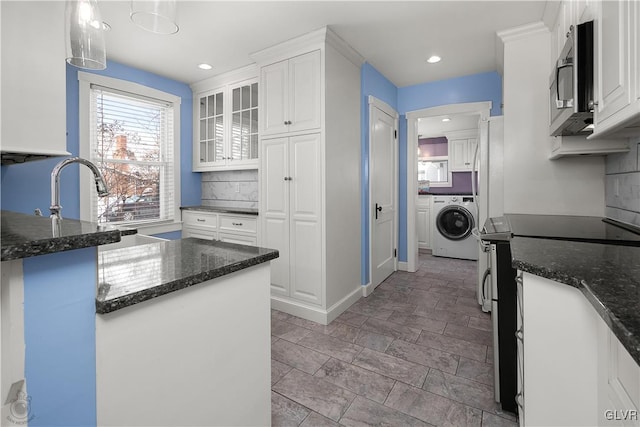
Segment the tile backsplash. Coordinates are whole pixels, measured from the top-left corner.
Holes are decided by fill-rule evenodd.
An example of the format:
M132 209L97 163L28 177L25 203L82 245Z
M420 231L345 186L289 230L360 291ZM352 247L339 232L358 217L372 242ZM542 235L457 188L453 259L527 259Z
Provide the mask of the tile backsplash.
M630 152L619 154L611 154L607 156L605 174L605 198L606 204L605 215L615 219L640 226L640 137L630 139Z
M212 172L206 172L202 174L202 205L207 206L222 207L247 208L258 209L258 196L259 190L257 169L243 170Z

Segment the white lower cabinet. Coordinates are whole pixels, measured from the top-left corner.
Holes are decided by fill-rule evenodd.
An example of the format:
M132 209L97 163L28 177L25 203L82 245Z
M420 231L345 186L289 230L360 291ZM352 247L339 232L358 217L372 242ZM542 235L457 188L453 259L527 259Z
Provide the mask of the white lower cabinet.
M226 214L214 212L193 210L184 210L182 213L183 226L182 233L182 238L192 237L210 240L219 240L225 242L256 246L258 238L258 222L256 216L233 214Z
M519 325L519 351L518 364L522 371L522 401L524 408L521 425L532 426L581 426L610 425L640 427L640 367L616 338L608 326L579 289L541 277L518 271L523 278L518 297L522 319Z
M272 293L319 305L322 304L321 283L322 255L321 251L322 245L321 203L320 134L314 133L307 135L262 140L262 154L265 167L261 169L261 193L265 199L262 212L263 230L261 246L278 249L280 253L280 257L272 261Z
M431 200L431 196L418 196L417 211L416 217L418 238L418 247L421 249L431 249L431 210L430 206Z

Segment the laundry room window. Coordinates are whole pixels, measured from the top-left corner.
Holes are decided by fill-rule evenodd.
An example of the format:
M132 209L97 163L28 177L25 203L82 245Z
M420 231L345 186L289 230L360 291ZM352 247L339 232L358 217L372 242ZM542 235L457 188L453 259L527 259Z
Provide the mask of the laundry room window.
M100 199L94 190L84 196L83 205L88 205L89 218L93 221L120 224L148 224L172 222L179 218L178 148L179 120L179 98L153 89L129 82L92 75L88 73L79 73L82 89L81 97L86 96L87 111L81 111L81 127L88 137L81 150L86 158L95 164L102 172L109 190L109 196Z

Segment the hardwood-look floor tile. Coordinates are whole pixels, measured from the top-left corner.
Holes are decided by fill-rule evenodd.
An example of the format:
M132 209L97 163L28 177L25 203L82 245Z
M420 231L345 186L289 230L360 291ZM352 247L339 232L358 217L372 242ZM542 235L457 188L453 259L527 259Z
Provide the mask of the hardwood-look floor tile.
M290 372L281 380L273 386L273 390L280 394L318 413L335 421L339 420L356 396L355 394L331 383L294 369Z
M370 370L416 387L421 387L429 370L428 367L411 362L386 354L365 348L356 358L353 362L353 364L362 368Z
M433 393L409 386L403 383L397 382L386 401L385 405L417 418L430 424L439 426L447 424L452 425L453 422L458 422L457 426L470 425L480 426L482 419L482 411L477 409L467 407L460 403Z
M341 340L346 342L355 343L357 337L360 330L358 327L344 323L340 323L335 321L331 324L335 326L329 335L333 337Z
M272 319L271 328L271 334L283 339L291 342L295 342L299 341L303 338L311 333L310 329L306 329L285 321L277 320Z
M494 367L493 365L465 358L460 358L456 375L465 378L479 382L490 386L494 386Z
M418 337L419 337L421 330L419 329L397 324L386 320L382 320L374 318L370 318L360 327L364 330L408 341L415 342Z
M300 426L301 427L339 427L340 425L336 422L315 412L311 411L310 413ZM274 425L273 427L278 427Z
M313 332L298 342L298 344L327 355L348 362L352 362L353 360L362 349L362 347L346 342L334 337L317 332Z
M366 316L370 318L374 318L384 320L392 314L392 310L386 310L374 307L365 302L357 302L350 307L347 311L360 314Z
M478 317L470 317L468 325L471 328L479 329L485 331L492 332L492 321L490 315L486 315L488 316L480 318Z
M275 384L278 381L288 373L292 368L292 367L288 365L278 361L272 358L271 363L271 385Z
M336 322L348 324L356 327L360 327L368 318L367 316L357 313L350 311L345 311L336 318L335 321Z
M493 387L474 381L446 373L431 368L424 385L422 389L451 399L475 408L490 411L495 411L495 404L493 392Z
M284 340L280 340L273 345L271 350L272 358L280 362L310 374L314 373L331 357L315 351L306 347Z
M447 352L479 361L485 361L487 352L487 346L475 343L445 335L437 334L425 331L423 331L416 342L416 344L441 350Z
M417 345L401 340L395 340L386 351L387 354L412 362L453 374L455 374L458 368L459 356L436 349Z
M271 394L271 422L272 426L296 426L300 425L310 412L307 408L277 393L273 392Z
M340 421L340 424L348 427L379 426L413 426L417 427L430 425L420 420L388 407L374 402L362 397L357 396Z
M517 427L518 425L517 421L510 419L505 418L486 411L483 411L482 421L484 426L499 427Z
M313 331L328 334L336 327L332 324L328 325L324 325L305 319L300 318L298 317L292 316L286 321L303 328L312 330Z
M418 306L412 314L428 318L458 325L464 326L468 325L470 317L462 313L453 312L426 307Z
M366 369L335 359L329 359L314 375L314 376L325 380L376 402L383 403L391 390L395 382L394 380Z
M360 330L356 339L355 344L377 351L381 352L385 352L394 340L395 338L368 331Z
M468 341L487 346L491 346L493 342L493 336L491 332L473 328L458 325L448 324L444 331L444 335L450 336Z
M446 322L412 314L407 314L397 311L395 311L388 319L388 321L424 330L442 334L446 326Z

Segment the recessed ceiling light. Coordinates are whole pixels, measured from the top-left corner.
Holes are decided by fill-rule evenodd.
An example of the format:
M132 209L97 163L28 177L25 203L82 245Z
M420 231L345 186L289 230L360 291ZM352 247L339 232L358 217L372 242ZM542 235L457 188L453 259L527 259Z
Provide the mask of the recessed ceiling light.
M441 61L441 58L439 56L435 55L432 56L427 59L428 64L429 63L436 63Z
M447 117L446 117L442 119L442 122L447 122L451 121L451 119Z
M198 65L199 68L203 70L211 70L213 68L210 64L204 63L202 63Z

